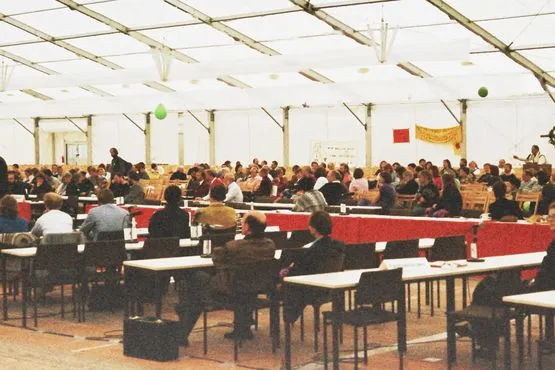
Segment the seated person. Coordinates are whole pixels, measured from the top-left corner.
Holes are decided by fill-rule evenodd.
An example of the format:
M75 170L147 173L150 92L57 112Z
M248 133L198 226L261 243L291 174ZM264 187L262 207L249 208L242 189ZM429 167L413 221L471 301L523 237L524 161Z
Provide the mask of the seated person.
M330 236L332 232L332 221L330 215L324 211L318 211L313 213L310 217L308 228L315 240L298 259L291 263L289 267L280 272L281 277L289 276L304 275L323 273L326 265L331 260L338 260L344 256L344 246L341 241L333 240ZM295 322L306 305L305 298L306 291L301 288L297 289L288 289L289 296L287 300L287 306L284 307L286 320L290 323Z
M226 197L226 190L224 185L215 185L210 191L210 205L205 208L201 208L196 211L193 222L217 228L228 229L237 225L237 218L235 210L233 208L225 206L224 201Z
M379 174L378 182L379 192L378 196L375 200L373 205L382 207L382 214L389 214L391 209L395 206L396 198L396 192L394 188L391 183L392 182L392 178L390 173L384 171Z
M187 180L187 174L186 174L183 166L179 166L175 172L170 176L170 181L174 181L176 180L183 181Z
M518 190L520 192L541 192L541 188L538 184L538 180L536 179L531 171L525 171L522 176L522 179L521 184Z
M292 210L294 212L308 212L323 211L328 205L322 193L318 190L311 190L305 191L302 195L298 196L295 200L295 205Z
M118 231L131 226L131 220L127 211L115 205L113 193L109 190L101 190L98 194L98 202L99 206L91 209L83 224L81 225L80 230L87 238L87 239L96 241L99 233L102 232L109 232Z
M215 266L215 275L207 271L197 271L193 273L185 281L187 285L180 303L175 307L181 321L184 334L183 344L188 346L188 337L203 310L204 303L208 300L217 300L218 296L231 294L233 279L230 271L224 267L231 268L255 264L259 262L274 259L275 245L273 241L264 237L264 231L266 227L266 216L259 212L250 211L242 219L242 233L246 237L242 240L229 241L224 247L219 247L214 249L212 258ZM250 323L252 312L252 307L242 307L236 312L237 318L237 330L226 334L226 338L252 339L252 334L250 330ZM213 190L219 187L215 186Z
M45 211L42 216L39 217L31 231L32 234L38 237L41 237L47 234L56 233L69 233L73 232L73 220L70 215L61 211L60 212L63 202L62 197L55 193L51 192L44 195L44 201Z
M35 195L37 195L38 198L42 198L45 194L51 192L52 188L48 184L45 179L44 175L40 174L38 174L35 178L35 182L32 186L31 189L30 194Z
M261 179L259 183L258 187L255 191L255 195L260 196L264 196L268 197L272 195L272 188L273 186L272 181L268 175L268 167L265 166L260 169L259 174L259 175Z
M135 172L130 172L128 177L129 185L130 183L129 191L124 198L124 202L127 204L143 204L145 197L145 193L143 188L140 183L139 175Z
M439 217L443 216L450 217L455 217L460 216L462 209L462 197L460 192L456 186L454 177L448 173L447 173L442 176L443 190L439 200L437 204L433 208L434 214L432 215Z
M7 184L6 193L8 194L21 195L25 195L27 190L26 184L24 184L17 178L16 173L17 172L12 171L8 171L7 176Z
M243 194L238 184L236 183L234 174L228 173L224 177L223 181L227 189L226 197L224 203L243 203Z
M326 201L327 205L339 205L347 192L347 188L341 183L342 175L337 171L328 171L327 176L327 180L328 182L319 189Z
M433 183L432 174L426 170L422 170L419 175L419 183L420 187L418 192L416 195L416 204L412 214L420 216L425 214L427 209L430 208L439 201L439 192L437 188Z
M534 282L532 286L534 290L540 291L555 290L555 239L553 239L550 245L547 250L547 254L544 258L541 265ZM555 234L555 202L552 202L549 206L549 216L548 216L551 232Z
M520 180L516 177L514 173L513 174L512 165L509 163L505 163L503 172L500 176L501 180L505 182L510 182L511 184L516 183L518 182L520 185Z
M56 188L55 192L60 196L64 196L68 195L67 193L68 187L72 180L72 175L69 173L67 173L60 177L60 185Z
M209 194L210 190L210 185L208 181L206 179L206 173L204 170L200 170L195 173L196 181L196 187L193 194L195 198L203 198ZM188 184L191 185L191 182Z
M544 215L548 214L548 210L549 206L555 199L555 185L553 181L549 181L549 177L545 172L541 171L537 175L539 184L543 186L542 191L542 196L538 210L538 214Z
M403 173L403 177L396 190L398 194L407 195L413 195L417 193L418 191L418 184L414 179L414 175L412 171L406 171Z
M115 173L112 180L109 188L112 192L114 196L114 197L118 198L119 197L125 197L129 192L129 184L125 182L125 180L122 174L120 173Z
M369 187L368 180L364 177L364 173L362 169L360 168L356 168L353 174L354 180L352 180L349 186L349 192L361 192L368 191Z
M148 226L150 238L178 237L181 239L185 239L190 238L189 213L180 208L182 192L180 188L174 184L166 188L164 192L164 198L166 202L164 209L158 211L153 214L151 218Z
M503 182L499 181L493 185L493 191L496 201L490 205L489 210L492 220L500 220L503 218L523 219L523 213L516 202L511 200L506 199L506 186Z
M92 182L87 177L87 173L84 171L80 171L82 172L79 172L78 182L77 184L78 196L87 196L91 195L94 191L94 186Z
M0 233L7 233L28 232L28 222L22 218L18 218L19 210L17 202L13 196L6 195L0 199Z

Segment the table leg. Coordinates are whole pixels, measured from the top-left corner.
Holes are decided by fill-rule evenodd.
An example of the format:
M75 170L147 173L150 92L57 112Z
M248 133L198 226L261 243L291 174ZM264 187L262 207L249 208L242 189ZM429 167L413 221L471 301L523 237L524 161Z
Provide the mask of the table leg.
M124 268L124 306L123 319L126 320L129 316L129 304L130 306L129 292L131 288L129 284L129 277L128 268Z
M3 299L3 319L4 321L8 320L8 303L7 284L7 278L6 263L7 257L6 255L2 255L2 277Z
M339 320L332 320L332 333L333 355L333 370L339 370L340 366L339 365L340 361L339 350L339 335L340 325ZM332 311L334 312L334 316L339 317L339 315L344 309L344 303L342 306L342 297L345 293L342 291L333 291L332 294Z
M456 346L455 323L451 316L452 315L447 315L447 334L448 356L448 361L449 367L456 362ZM448 313L455 311L455 296L454 277L446 277L446 288L447 310Z
M25 260L23 259L21 260L22 280L22 325L25 329L27 326L27 313L28 285L29 273L30 265L25 265Z
M511 340L510 317L510 307L505 307L503 316L504 334L504 363L505 369L511 369Z
M282 284L283 300L283 311L284 333L284 370L291 370L292 366L291 365L291 324L288 320L287 315L287 304L289 298L287 292L287 284Z
M155 272L155 288L154 286L156 297L156 318L161 319L162 299L161 282L161 278L159 274Z

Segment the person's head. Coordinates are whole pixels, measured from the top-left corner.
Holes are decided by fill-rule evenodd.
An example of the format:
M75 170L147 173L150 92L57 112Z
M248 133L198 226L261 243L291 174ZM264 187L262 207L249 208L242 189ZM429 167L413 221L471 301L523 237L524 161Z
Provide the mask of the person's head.
M55 193L51 192L45 194L43 199L46 210L59 210L61 207L63 203L61 196Z
M400 163L396 162L395 161L392 165L393 170L396 170L399 166L400 168Z
M465 178L469 176L470 171L468 167L461 167L458 173L460 178Z
M110 151L110 155L113 157L115 157L119 155L119 153L117 149L115 148L111 148Z
M542 186L546 185L549 181L549 176L542 170L538 172L537 171L536 177L540 186Z
M386 172L391 174L393 173L393 169L392 165L391 165L388 163L386 163L383 168L381 172Z
M533 176L533 173L530 171L525 171L522 176L522 180L525 182L530 182Z
M493 176L499 176L499 167L494 165L491 165L489 166L490 170L490 174Z
M477 169L478 167L477 163L474 161L472 161L469 163L469 167L473 170Z
M431 168L431 171L433 178L437 178L441 176L440 175L439 170L437 166L433 165Z
M229 173L228 173L224 176L223 181L223 183L227 186L228 186L235 181L235 178L233 174Z
M427 170L422 170L419 174L418 176L419 182L420 185L423 186L427 185L432 182L433 178L432 177L432 173Z
M310 166L313 172L316 171L317 168L319 167L318 162L314 161L312 161L311 164L311 166Z
M500 159L498 162L498 166L500 169L504 169L506 162L504 159Z
M57 170L58 175L62 175L64 173L64 169L63 166L59 166L58 165Z
M353 175L355 179L359 179L363 178L364 174L362 168L356 168L354 171Z
M241 231L243 235L253 235L251 234L258 235L263 234L266 228L266 217L263 213L256 211L249 211L243 216L241 225L242 227Z
M484 172L489 174L490 172L490 165L489 163L485 163L483 169L484 167Z
M350 173L349 167L347 163L341 163L340 166L339 171L343 174L345 175L346 174Z
M326 169L327 167L326 163L324 162L320 162L319 167Z
M392 180L392 177L390 173L386 172L381 172L379 175L379 181L380 185L387 184L391 184Z
M0 215L1 217L12 218L12 219L16 218L19 212L19 210L18 205L16 200L13 196L7 195L6 195L0 199Z
M262 160L260 164L262 166L267 166L268 164L269 163L265 160Z
M243 172L243 166L239 163L235 166L235 170L234 168L236 174L242 174Z
M267 176L268 176L269 170L270 169L266 166L263 166L260 170L260 176L263 178Z
M45 169L44 168L43 173L46 179L50 179L53 175L52 171L49 169Z
M427 170L431 170L431 169L433 165L433 163L429 161L425 163L425 167Z
M257 166L259 165L259 159L257 158L253 158L253 159L252 163Z
M63 175L61 179L62 183L67 184L71 183L72 179L72 175L69 173L67 173Z
M461 158L459 162L459 166L462 167L467 167L468 163L466 159L465 158Z
M417 167L415 163L410 163L407 165L407 169L412 172L414 173L416 171L416 167Z
M138 171L141 172L141 173L146 171L146 166L144 162L140 162L135 165Z
M226 196L226 189L224 185L218 185L220 184L213 186L210 190L210 200L216 202L222 202L225 200Z
M413 180L414 176L414 173L411 171L408 170L403 173L403 180L406 182Z
M135 172L130 172L128 176L128 178L132 185L133 184L138 183L140 179L139 175Z
M282 178L285 174L285 169L282 167L278 167L276 171L276 173L278 178Z
M12 165L12 169L15 171L19 171L20 170L20 166L16 163Z
M335 170L335 164L332 162L331 162L327 164L327 169L331 171Z
M192 173L196 180L197 181L199 182L205 180L205 172L200 170L197 171Z
M258 174L259 170L258 166L253 166L255 165L251 166L249 173L251 177L252 178L256 177Z
M304 177L308 177L312 175L312 168L309 166L303 166L302 169L302 176Z
M205 179L209 182L211 182L216 176L215 171L211 170L212 169L208 169L204 171L205 175Z
M510 174L512 171L512 165L509 163L505 163L503 168L504 168L505 175L506 174Z
M498 181L493 184L492 188L494 195L497 200L505 198L507 190L506 184L505 183L501 181Z
M103 177L105 176L106 172L104 168L103 167L99 167L97 171L97 175Z
M178 207L181 203L182 193L181 188L176 185L170 185L165 189L164 194L164 198L168 207Z
M402 166L398 166L394 171L395 172L395 176L400 179L403 175L405 171L406 173L406 168Z
M79 173L80 177L79 175L79 181L82 182L86 180L87 178L87 173L84 171L80 171Z
M176 170L176 172L180 173L184 173L185 171L184 166L178 166Z
M271 169L275 170L278 166L278 162L275 160L274 159L271 163Z
M336 171L328 171L327 176L327 178L328 182L341 181L342 176L340 172Z
M425 159L423 159L423 158L418 161L419 166L425 168L426 164L427 163Z
M40 174L35 177L37 187L39 187L43 185L45 181L45 179L44 175Z
M98 203L101 205L110 204L114 203L114 195L111 190L107 189L102 189L97 193Z
M449 159L444 159L443 162L443 168L447 168L448 169L452 168L452 167L451 163Z
M327 170L319 166L316 170L314 174L315 178L326 177L327 175Z
M124 183L124 179L122 174L118 172L119 173L115 173L112 178L112 182L118 184L122 184Z
M158 171L157 170L157 165L154 163L152 163L151 166L151 170L154 172Z
M448 173L442 175L442 181L443 187L444 189L450 187L455 187L455 179L453 175Z
M14 171L8 171L7 174L7 178L8 184L15 184L16 182L16 172Z
M531 152L533 155L537 155L535 154L539 153L539 146L537 145L533 145L531 148Z
M52 174L53 173L57 173L58 169L58 166L55 164L54 163L51 167Z
M548 215L550 224L550 228L552 232L555 232L555 201L554 201L550 203L549 208Z
M311 214L309 221L309 230L313 237L317 239L328 236L332 233L332 221L330 216L327 212L323 211L316 211Z

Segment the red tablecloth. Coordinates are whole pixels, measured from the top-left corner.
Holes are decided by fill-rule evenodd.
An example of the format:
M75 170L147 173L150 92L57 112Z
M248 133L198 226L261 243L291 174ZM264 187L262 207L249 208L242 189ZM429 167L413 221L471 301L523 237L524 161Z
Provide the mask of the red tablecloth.
M30 221L32 217L32 213L31 204L27 202L18 202L19 213L19 217L25 219L26 221Z

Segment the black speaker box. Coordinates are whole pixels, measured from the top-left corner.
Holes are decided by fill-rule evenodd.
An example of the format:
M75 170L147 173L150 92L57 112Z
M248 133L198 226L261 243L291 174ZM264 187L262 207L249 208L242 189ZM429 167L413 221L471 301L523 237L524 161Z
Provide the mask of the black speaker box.
M178 359L178 353L179 347L178 342L181 331L181 326L179 322L166 320L157 319L152 317L133 317L124 320L124 355L139 358L158 361L170 361Z

